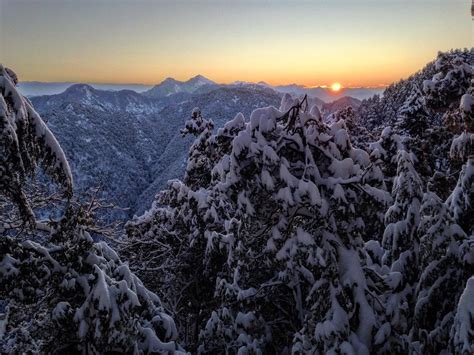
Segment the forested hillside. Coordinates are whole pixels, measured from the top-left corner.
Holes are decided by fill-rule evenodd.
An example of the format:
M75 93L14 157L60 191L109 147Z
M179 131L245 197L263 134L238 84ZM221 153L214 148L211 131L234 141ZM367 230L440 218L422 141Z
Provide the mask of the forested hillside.
M138 94L130 90L112 91L97 90L88 85L79 84L70 87L63 93L56 95L33 97L31 100L36 109L47 122L68 156L75 182L75 189L78 194L100 187L99 196L121 208L105 211L104 217L110 220L125 220L137 213L143 213L153 200L155 194L166 185L167 180L183 176L186 164L187 153L192 143L192 138L182 139L179 131L193 107L200 105L206 114L211 115L219 126L223 125L228 118L241 111L248 115L256 108L279 104L280 96L275 92L270 90L242 88L218 88L210 92L192 94L185 92L151 98L144 94Z

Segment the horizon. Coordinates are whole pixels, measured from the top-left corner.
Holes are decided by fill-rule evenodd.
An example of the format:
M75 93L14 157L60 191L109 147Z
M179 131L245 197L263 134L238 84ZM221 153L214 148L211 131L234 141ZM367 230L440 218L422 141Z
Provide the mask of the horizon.
M166 77L159 82L150 84L138 82L84 82L67 80L65 81L50 81L28 80L21 80L21 76L19 82L20 83L56 84L70 84L107 85L112 85L117 86L124 85L148 86L153 87L161 84L168 79L172 79L177 81L183 83L200 76L212 81L216 84L221 85L229 85L243 83L267 85L273 87L283 87L296 86L303 87L307 89L312 89L319 88L331 90L330 85L307 85L294 82L271 84L264 81L245 81L237 80L229 82L220 82L209 77L200 74L196 74L186 79L179 80L173 77L169 76ZM382 86L341 86L341 90L346 89L384 89L392 84L397 82L392 82ZM399 80L407 79L405 78L400 78Z
M367 88L381 88L408 77L422 68L436 57L437 52L472 47L472 35L471 0L411 1L313 1L249 1L201 0L188 3L181 1L115 1L112 8L110 0L65 2L54 0L35 1L21 0L0 0L0 47L6 49L2 60L17 73L22 81L89 83L116 85L156 85L169 76L183 82L198 73L219 83L227 84L237 81L266 82L273 86L295 84L307 87L329 87L334 83L341 83L342 87ZM33 64L31 53L35 54Z
M18 90L24 95L29 97L55 95L66 93L71 88L75 86L86 86L95 91L100 92L112 92L133 91L139 94L143 94L161 86L168 79L174 80L179 85L185 84L198 77L208 80L217 88L214 89L233 87L238 88L250 85L256 85L264 88L269 89L281 94L288 92L305 92L326 102L333 102L345 97L349 97L361 100L383 93L387 87L344 87L337 82L331 86L308 86L300 85L295 83L282 85L273 85L263 82L249 82L238 81L230 83L219 83L199 74L190 78L186 81L179 81L173 78L169 77L157 84L151 85L136 83L104 83L68 82L18 81Z

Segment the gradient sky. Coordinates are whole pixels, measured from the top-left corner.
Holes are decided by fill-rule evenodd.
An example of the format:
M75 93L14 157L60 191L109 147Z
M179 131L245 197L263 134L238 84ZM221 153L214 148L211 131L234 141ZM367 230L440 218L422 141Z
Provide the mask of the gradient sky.
M340 82L345 86L377 86L395 81L420 69L436 56L437 51L473 46L473 22L470 12L471 0L359 0L321 0L305 1L291 0L215 1L75 0L0 0L0 62L14 69L23 81L63 81L109 83L157 83L169 76L183 80L200 73L218 82L230 82L235 80L256 81L264 80L272 84L298 83L313 86Z

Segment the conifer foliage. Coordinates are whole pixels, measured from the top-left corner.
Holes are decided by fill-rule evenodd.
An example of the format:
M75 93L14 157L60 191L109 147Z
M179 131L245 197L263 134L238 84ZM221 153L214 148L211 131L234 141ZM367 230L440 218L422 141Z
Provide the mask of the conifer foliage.
M23 217L32 220L34 217L26 197L24 189L24 182L27 177L34 174L37 163L42 163L45 171L58 182L64 186L68 195L72 194L72 175L67 161L61 148L52 133L34 110L28 99L19 94L15 87L18 81L16 74L12 71L0 65L0 145L2 152L0 159L0 189L4 195L13 201L20 210Z

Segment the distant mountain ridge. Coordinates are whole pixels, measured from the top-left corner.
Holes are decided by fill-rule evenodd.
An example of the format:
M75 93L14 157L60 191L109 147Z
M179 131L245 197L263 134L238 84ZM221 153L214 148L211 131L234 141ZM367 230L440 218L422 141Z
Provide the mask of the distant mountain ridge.
M357 99L362 100L383 92L383 88L344 88L338 92L334 92L325 87L309 87L302 85L294 84L273 86L265 82L261 81L257 82L236 81L229 84L219 84L201 75L197 75L184 82L173 78L167 78L157 85L127 84L87 84L95 89L113 91L128 90L132 90L150 98L162 98L177 94L197 94L209 92L219 87L239 87L264 88L282 93L289 93L295 96L299 96L307 94L318 98L325 102L331 102L346 96L350 96ZM69 82L61 83L22 82L18 85L21 93L27 96L53 95L61 93L71 86L78 84Z
M289 85L283 85L275 86L274 89L279 92L283 93L287 93L298 96L307 94L307 95L316 97L326 102L331 102L347 96L349 96L359 100L367 99L377 94L382 94L385 88L343 88L337 92L333 92L330 88L322 87L307 87L302 85L292 84Z
M59 94L63 92L71 86L80 83L72 82L50 82L28 81L18 82L18 90L25 96L30 97L34 96L51 95ZM128 90L132 90L138 93L151 89L152 85L138 84L110 84L90 83L86 83L96 89L103 90L113 91Z
M109 91L97 89L87 84L74 84L60 94L40 96L36 97L35 101L39 107L45 108L49 106L55 106L64 102L83 104L95 109L102 111L115 112L124 111L128 113L139 114L150 114L159 112L164 107L161 103L155 100L149 98L132 90Z

